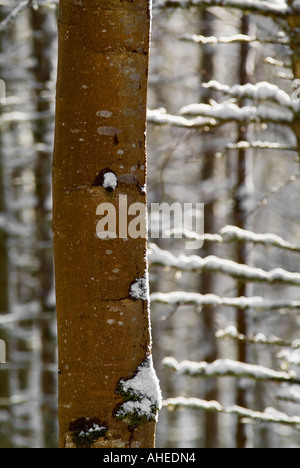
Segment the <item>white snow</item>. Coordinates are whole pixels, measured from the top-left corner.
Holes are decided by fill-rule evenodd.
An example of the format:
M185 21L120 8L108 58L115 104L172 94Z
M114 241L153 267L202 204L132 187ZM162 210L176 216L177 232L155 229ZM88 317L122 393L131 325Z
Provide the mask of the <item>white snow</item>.
M228 122L232 121L241 122L257 123L259 121L274 123L290 124L294 118L294 112L287 108L273 108L268 105L261 104L257 106L250 106L248 105L241 107L229 101L226 101L222 103L217 103L213 102L210 104L191 104L183 107L179 112L180 115L187 116L193 116L214 119L223 122Z
M126 401L121 407L117 415L124 418L129 413L134 413L141 417L145 416L148 420L157 419L157 412L162 406L162 398L159 382L154 369L151 355L138 369L136 374L132 379L125 381L123 380L120 382L123 392L133 394L136 401Z
M136 278L134 283L132 285L131 284L130 295L133 299L138 300L140 299L144 301L148 301L149 299L149 283L148 272L146 271L143 277Z
M214 45L221 44L225 44L239 42L244 42L248 43L257 40L255 37L251 37L246 35L239 34L233 35L229 37L220 37L218 38L214 36L206 36L198 35L192 34L194 35L185 34L182 38L182 40L195 42L196 43L205 45L208 44Z
M266 82L259 82L254 85L250 83L243 85L235 85L231 87L220 83L216 81L211 81L208 83L204 83L202 86L207 89L212 89L229 95L235 98L242 99L251 99L255 101L260 101L262 100L274 102L280 106L284 106L290 109L295 109L295 104L290 96L284 91L277 86ZM297 104L297 109L299 107Z
M188 119L184 117L180 116L167 114L166 110L162 109L150 110L148 109L147 115L147 119L148 123L156 124L161 125L170 125L180 127L195 128L199 128L204 127L208 125L216 125L216 121L209 118L197 117L193 119Z
M276 142L264 141L240 141L236 143L229 143L226 147L226 149L248 149L252 148L254 149L279 150L292 151L296 152L298 151L296 147L294 146L288 145L284 145Z
M104 179L103 186L105 189L109 189L114 191L117 186L118 182L116 175L112 172L108 172L104 174Z
M287 349L280 351L277 355L277 357L283 361L284 361L289 364L293 364L299 366L300 364L300 349L293 350Z
M105 430L106 432L107 428L105 427L100 427L100 426L96 424L92 424L94 425L86 431L81 431L79 434L80 437L85 437L90 435L96 432L104 431Z

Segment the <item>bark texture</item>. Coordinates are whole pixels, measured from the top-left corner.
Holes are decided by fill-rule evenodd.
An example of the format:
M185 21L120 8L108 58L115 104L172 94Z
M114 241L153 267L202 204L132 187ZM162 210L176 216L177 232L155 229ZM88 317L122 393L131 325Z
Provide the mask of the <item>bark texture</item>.
M96 227L99 217L95 214L100 203L114 203L118 214L119 195L128 195L128 205L135 202L146 203L144 190L146 163L146 105L149 49L150 14L148 0L61 0L58 23L59 27L59 51L55 146L53 166L53 185L54 207L53 221L59 348L59 403L60 447L110 448L154 447L155 421L143 422L133 429L128 422L117 420L115 416L124 399L116 393L120 379L131 379L150 353L150 340L148 302L142 299L134 300L130 294L131 283L143 277L147 268L145 239L116 239L102 240L96 237ZM118 178L118 187L110 191L103 187L103 173L112 171ZM94 425L105 428L103 435L84 438L78 434Z

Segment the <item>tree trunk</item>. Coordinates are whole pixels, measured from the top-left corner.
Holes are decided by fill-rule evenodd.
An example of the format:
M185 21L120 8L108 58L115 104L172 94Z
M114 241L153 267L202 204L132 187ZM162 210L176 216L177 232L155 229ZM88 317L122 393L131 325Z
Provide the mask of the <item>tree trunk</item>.
M128 197L128 206L136 202L147 204L144 191L146 159L146 105L149 49L150 14L149 0L61 0L58 23L59 27L59 50L55 144L53 168L53 190L54 204L53 223L59 350L59 404L60 446L67 448L107 448L154 447L156 401L151 400L153 412L129 411L120 393L130 398L121 381L140 376L141 369L148 369L151 376L148 387L154 391L155 375L152 369L147 289L148 283L145 238L131 238L99 239L95 233L99 219L96 215L97 207L103 203L113 204L118 209L120 195ZM140 392L130 396L139 400L142 407L148 397Z
M9 262L7 244L7 235L4 229L0 229L0 315L10 313L9 300L8 280L9 270ZM0 425L0 448L11 448L11 421L9 408L0 406L0 412L4 413L8 419L7 423ZM0 215L5 216L6 214L5 177L3 152L2 147L2 131L0 131ZM0 367L0 398L9 398L10 393L9 370ZM3 339L6 343L7 348L9 335L1 328L0 339ZM4 19L3 7L0 7L0 21ZM3 40L1 37L0 44L0 50L3 54ZM0 106L0 113L2 114L3 110ZM0 79L2 75L0 72ZM2 72L2 66L0 69Z
M237 160L237 178L235 208L235 226L245 230L247 226L246 210L244 206L245 204L245 199L248 195L247 191L248 163L248 157L247 150L239 148ZM240 47L239 83L239 84L244 85L248 83L248 73L247 69L249 54L249 45L243 42ZM236 434L236 444L237 448L246 448L247 442L247 438L246 427L241 418L238 418ZM242 311L237 311L237 327L239 334L248 335L248 312L246 309ZM238 406L247 407L247 391L239 380L237 383L237 394L236 398ZM247 246L244 244L238 244L237 253L237 262L240 264L248 264L248 259ZM247 343L241 342L238 342L238 352L237 360L244 363L248 363L248 350ZM246 283L239 282L237 286L237 297L246 297L248 292L248 287ZM245 35L249 35L249 16L243 16L241 23L241 34ZM238 130L238 141L247 141L247 128L241 125Z
M47 204L51 182L51 152L48 141L51 130L48 120L42 119L33 123L33 133L35 142L38 147L35 169L36 191L37 202L36 207L36 228L38 269L37 276L39 283L39 290L38 295L40 299L42 314L41 318L42 354L43 366L41 380L41 384L43 395L43 410L44 448L55 448L56 440L56 415L54 402L56 398L56 377L50 368L56 360L55 349L56 345L52 330L52 325L55 318L55 312L49 302L49 298L53 285L53 262L51 246L51 238L50 213ZM31 14L32 28L34 33L33 38L33 54L36 59L36 63L33 70L35 79L36 109L37 113L49 112L51 108L50 99L44 96L49 90L49 84L51 79L52 63L50 52L54 38L48 13L32 9Z
M215 362L218 358L218 349L217 338L215 337L216 329L216 309L203 307L202 316L204 331L204 341L206 351L204 357L204 361L209 362ZM219 439L218 430L218 414L211 412L205 412L205 439L204 444L205 448L218 448ZM214 79L214 53L212 45L203 46L201 62L201 73L203 82L208 82ZM201 177L203 181L213 180L215 168L215 155L212 142L210 141L211 150L205 150L203 153L203 163ZM204 227L205 233L215 233L214 204L214 200L205 201L205 210ZM214 16L205 9L201 14L201 34L208 37L213 36L213 22ZM208 401L218 401L219 397L218 384L216 379L209 379L205 381L205 399ZM211 294L214 290L214 274L205 273L201 275L200 286L202 294ZM212 96L211 90L203 90L201 98L201 102L208 104ZM205 256L214 255L214 246L211 244L205 244ZM209 147L208 141L203 134L203 142L205 147Z

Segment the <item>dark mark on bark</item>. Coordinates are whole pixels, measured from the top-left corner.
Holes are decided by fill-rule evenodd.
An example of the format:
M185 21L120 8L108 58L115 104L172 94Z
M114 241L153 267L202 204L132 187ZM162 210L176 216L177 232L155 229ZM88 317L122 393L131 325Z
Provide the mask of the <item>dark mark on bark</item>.
M74 421L72 421L69 427L69 431L72 435L73 442L77 448L91 448L96 441L100 438L104 438L108 430L108 426L107 423L103 422L99 419L95 417L91 418L80 418Z

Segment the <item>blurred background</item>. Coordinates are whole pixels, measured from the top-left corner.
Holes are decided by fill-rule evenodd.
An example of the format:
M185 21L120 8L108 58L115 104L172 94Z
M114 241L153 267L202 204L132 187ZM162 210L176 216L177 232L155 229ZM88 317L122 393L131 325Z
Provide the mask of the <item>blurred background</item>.
M267 82L280 87L290 97L295 89L291 66L292 55L283 22L258 15L245 16L242 10L218 8L165 8L162 1L154 1L149 100L149 113L148 136L148 202L205 203L205 232L216 236L207 236L203 248L197 252L185 251L185 239L153 239L157 247L175 256L196 254L202 258L214 255L219 266L209 269L174 267L150 254L154 362L161 384L165 405L160 415L157 431L157 448L292 448L300 445L300 389L297 383L300 359L299 343L300 275L299 263L300 253L299 204L300 198L299 159L296 136L288 120L290 108L281 108L283 98L276 100L274 89L254 96L234 95L231 86ZM7 364L0 364L0 448L57 448L57 368L55 300L51 235L51 163L53 147L57 40L56 16L57 2L31 1L7 22L7 17L20 2L0 0L0 78L6 82L6 101L0 105L0 338L7 343ZM220 360L223 376L217 378L213 369L202 378L175 372L163 360L170 356L177 360L210 363ZM194 125L188 117L177 117L183 107L195 103L207 104L196 114L205 117L215 109L216 102L224 104L217 111L216 123ZM241 108L252 105L251 124L227 115L228 103ZM227 262L226 275L222 274L219 259L225 259L247 266L242 274L232 275L232 265ZM224 359L252 365L246 376L243 366L238 367L238 375L228 376L228 362ZM261 301L225 305L221 298L258 297ZM281 267L277 282L262 280L259 271L268 271ZM204 410L202 401L218 401L223 411ZM259 118L259 103L266 105L265 118ZM259 381L259 371L265 376L266 369L276 373ZM274 235L257 237L249 241L250 232ZM228 224L242 230L221 231ZM181 299L174 300L174 291L182 292ZM233 404L249 411L234 411ZM205 304L202 296L214 294ZM218 84L227 85L227 94ZM210 88L202 85L212 80Z

